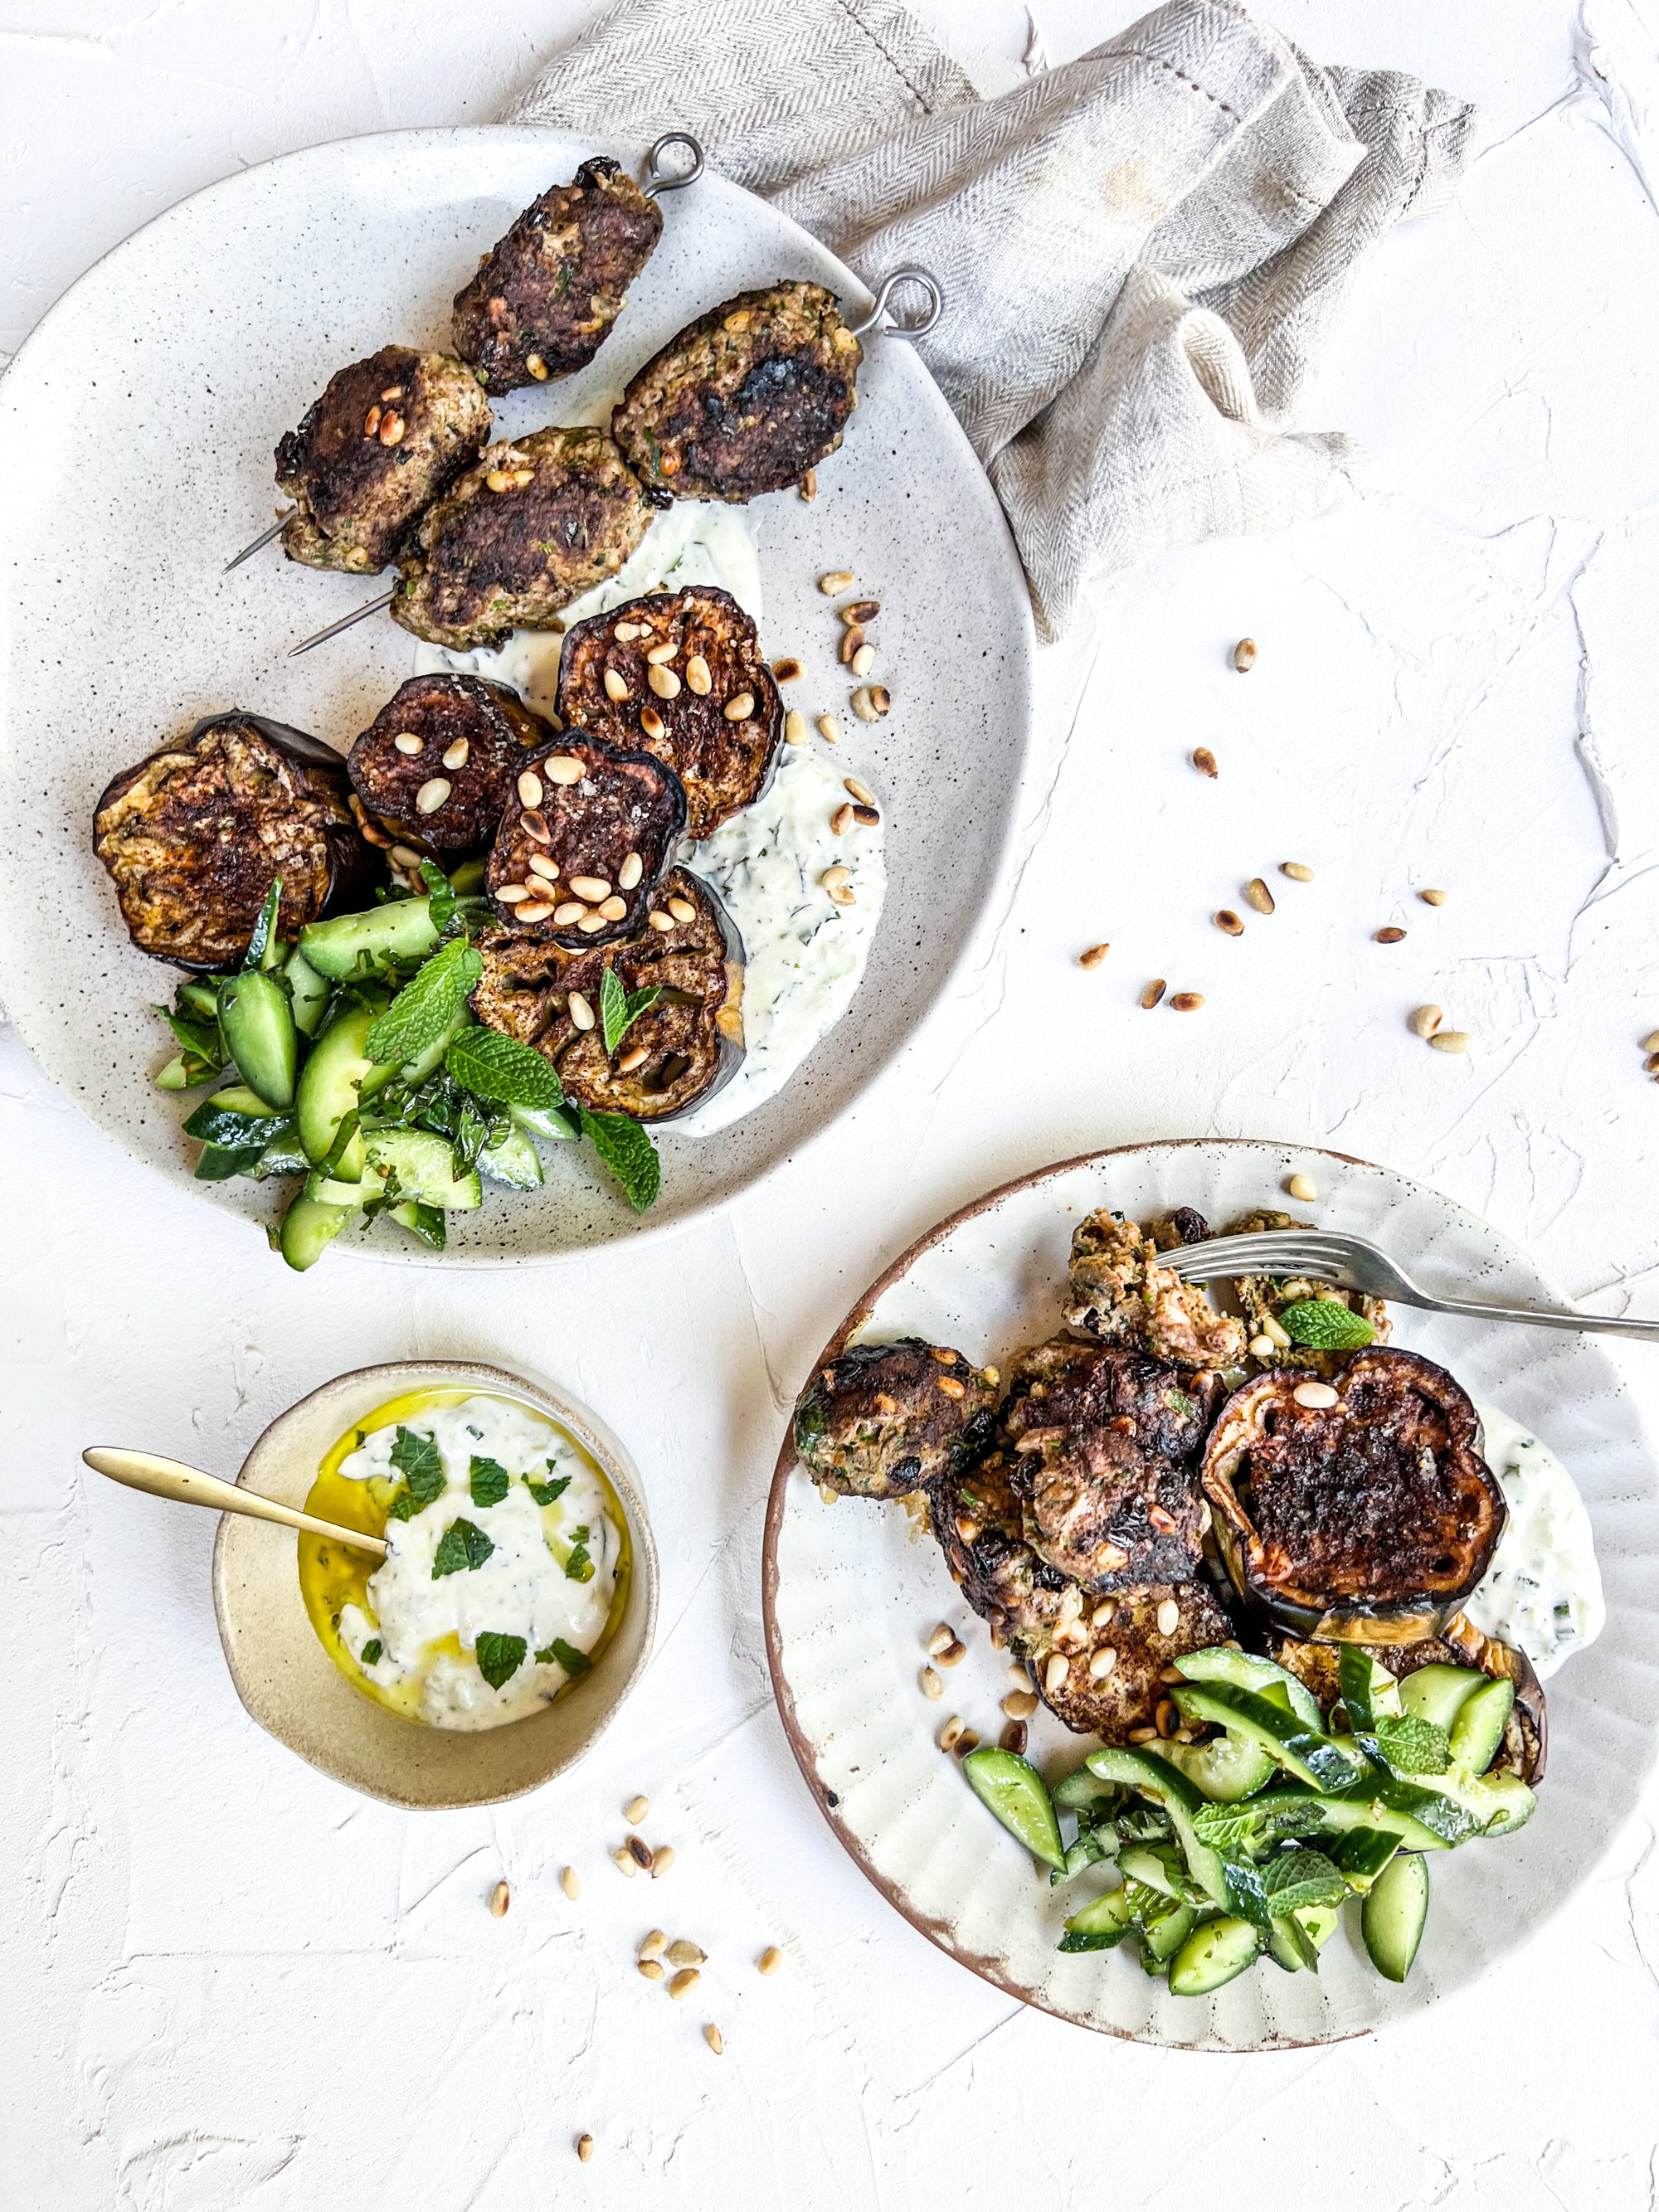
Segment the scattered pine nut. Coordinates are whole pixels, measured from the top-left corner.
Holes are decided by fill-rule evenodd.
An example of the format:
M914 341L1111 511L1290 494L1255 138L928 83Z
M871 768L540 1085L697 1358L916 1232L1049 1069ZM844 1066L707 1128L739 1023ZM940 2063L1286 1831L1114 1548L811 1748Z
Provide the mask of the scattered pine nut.
M1648 1055L1644 1063L1644 1072L1651 1074L1659 1073L1659 1050Z
M1443 1011L1437 1006L1428 1004L1417 1008L1408 1018L1408 1026L1413 1034L1422 1039L1431 1039L1443 1020Z
M641 1838L636 1835L629 1837L625 1848L629 1856L636 1866L648 1871L653 1868L653 1856L650 1849Z
M592 2136L586 2133L578 2137L575 2148L577 2155L580 2162L588 2162L592 2157L594 2146Z
M1258 655L1258 649L1254 639L1247 637L1239 641L1235 647L1232 658L1235 669L1239 672L1248 672L1255 666Z
M799 498L805 502L810 503L817 498L817 486L815 469L807 469L800 480L799 489Z
M858 779L852 777L843 779L843 787L855 802L872 807L876 803L873 793Z
M1028 1689L1012 1691L1002 1699L1000 1709L1007 1717L1016 1720L1027 1720L1036 1711L1039 1701L1035 1693Z
M638 1827L648 1814L650 1801L642 1794L638 1794L629 1801L624 1808L624 1818L631 1826Z
M953 1747L954 1753L958 1759L964 1758L979 1747L980 1738L976 1731L969 1727L964 1729Z
M846 836L854 825L854 809L850 802L843 802L831 817L830 824L832 834L838 837Z
M432 814L442 807L451 793L452 785L446 777L431 778L421 787L416 796L416 810L423 816Z
M510 1890L507 1883L503 1880L495 1885L489 1898L489 1904L491 1915L498 1919L505 1916L510 1905Z
M641 1976L651 1981L660 1981L665 1978L665 1969L659 1959L653 1957L641 1957L636 1962L636 1969Z
M827 743L835 744L839 743L841 735L837 720L833 714L825 714L817 717L816 726L820 734Z
M939 1749L947 1753L954 1749L964 1730L965 1723L960 1716L953 1716L943 1727L937 1739Z
M929 1638L926 1647L930 1657L935 1657L948 1648L956 1639L955 1631L948 1625L941 1623L937 1626Z
M1317 1200L1318 1191L1311 1179L1305 1175L1297 1173L1290 1176L1285 1186L1288 1194L1304 1204Z
M701 1978L696 1968L684 1968L675 1973L669 1984L668 1995L677 2002L681 2000L697 1986Z
M776 1972L783 1961L783 1954L777 1946L769 1946L761 1954L757 1961L757 1970L762 1975L769 1977Z
M1155 1726L1137 1727L1128 1732L1128 1741L1133 1744L1139 1745L1156 1741L1159 1733Z
M1202 775L1212 780L1218 778L1218 768L1214 754L1210 749L1200 747L1194 750L1191 756L1191 763Z
M1140 1008L1149 1010L1156 1006L1163 998L1166 987L1164 979L1155 979L1147 984L1140 995L1139 1002Z
M865 599L851 602L837 611L844 624L862 626L873 620L880 611L879 602L872 599Z
M704 2039L715 2056L723 2055L723 2040L720 2028L714 2023L706 2023L703 2031Z
M625 702L629 696L627 683L618 671L608 668L604 672L603 684L607 696L614 702Z
M838 658L844 665L852 665L856 654L866 646L866 635L862 626L854 622L847 627L838 649Z
M1006 1670L1006 1680L1009 1686L1016 1691L1029 1688L1030 1677L1028 1668L1023 1664L1010 1664Z
M1645 1053L1653 1053L1659 1052L1659 1029L1650 1033L1642 1042L1640 1048Z
M854 674L860 678L867 677L872 671L875 662L874 647L867 641L860 645L851 657L850 665Z
M1269 889L1263 879L1259 877L1252 879L1244 886L1244 895L1249 904L1257 912L1265 915L1272 915L1275 910L1275 902Z
M1212 916L1216 926L1231 936L1238 937L1243 933L1244 927L1242 920L1237 913L1229 909L1220 909Z
M805 743L807 736L807 725L805 716L799 710L792 709L786 715L784 733L786 742L793 745L799 745Z
M1171 1010L1183 1012L1200 1010L1206 1004L1204 994L1189 991L1177 993L1172 995L1169 1002Z
M1019 1756L1024 1755L1028 1741L1028 1729L1026 1722L1014 1720L1006 1723L999 1738L1000 1747Z
M1432 1048L1445 1053L1458 1054L1466 1054L1470 1048L1473 1041L1469 1033L1454 1030L1440 1030L1428 1039Z
M1263 1334L1250 1339L1248 1348L1251 1356L1259 1360L1265 1360L1272 1355L1275 1349L1272 1340Z
M579 1899L580 1893L580 1883L579 1875L574 1867L567 1866L561 1871L560 1881L561 1887L567 1899L574 1902Z
M942 1696L944 1685L941 1677L931 1665L921 1670L920 1685L924 1695L931 1700L939 1700Z
M668 1946L667 1957L674 1966L680 1967L706 1964L707 1954L702 1948L687 1939L677 1939Z
M823 574L818 580L818 589L827 596L833 596L851 588L856 580L853 571L836 570Z
M643 1958L658 1956L663 1952L668 1941L665 1932L659 1929L653 1929L647 1933L639 1947L639 1956Z
M953 1637L950 1644L941 1651L936 1655L938 1666L947 1668L956 1667L967 1655L967 1647L960 1639ZM956 1385L957 1395L961 1394L963 1386ZM943 1389L949 1386L943 1381L939 1386Z
M1103 942L1086 948L1078 957L1078 965L1085 969L1091 970L1100 966L1109 954L1109 943Z
M804 672L802 664L794 656L785 656L775 660L771 665L773 676L780 684L798 680Z
M1302 883L1308 883L1314 880L1314 871L1304 864L1292 861L1279 863L1280 872L1291 880Z
M410 732L398 732L394 736L393 742L395 748L400 755L409 757L417 757L423 749L421 738Z
M659 1878L667 1873L674 1863L677 1855L673 1846L668 1844L657 1846L653 1856L651 1871L653 1879Z
M1443 890L1430 888L1420 890L1419 896L1422 902L1432 907L1439 908L1447 902L1448 895Z
M1385 927L1375 932L1374 941L1381 945L1391 945L1405 940L1407 933L1405 929L1396 927Z
M627 1848L623 1846L614 1849L611 1855L614 1863L625 1876L631 1878L639 1871L635 1862Z

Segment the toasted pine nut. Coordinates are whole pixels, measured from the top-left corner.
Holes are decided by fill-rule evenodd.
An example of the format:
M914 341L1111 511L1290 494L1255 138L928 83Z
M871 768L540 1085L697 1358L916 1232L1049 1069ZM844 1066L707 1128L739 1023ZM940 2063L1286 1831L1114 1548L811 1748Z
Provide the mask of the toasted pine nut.
M550 374L541 355L532 352L526 356L525 366L536 380L546 380Z
M641 727L648 737L660 739L665 733L665 726L661 717L653 707L646 706L641 711Z
M1272 1357L1276 1348L1271 1338L1263 1334L1252 1337L1249 1340L1248 1348L1251 1356L1259 1360L1265 1360Z
M402 755L411 757L418 755L423 749L422 739L411 732L399 732L393 737L394 748Z
M763 1975L769 1976L776 1972L783 1961L783 1954L777 1946L769 1946L761 1954L757 1963L758 1972Z
M630 622L621 622L615 626L612 634L614 639L619 641L627 642L635 640L641 635L641 625Z
M937 1700L942 1697L944 1684L941 1677L931 1665L921 1670L920 1683L923 1694L931 1700Z
M836 570L823 574L818 580L818 589L827 596L833 596L851 588L855 580L853 571Z
M820 734L827 743L834 744L840 743L840 731L836 717L831 714L825 714L817 717L816 726Z
M1097 1681L1103 1680L1110 1675L1117 1665L1118 1655L1115 1647L1105 1645L1097 1650L1091 1656L1089 1662L1089 1672L1091 1679Z
M554 915L556 922L557 917L550 902L543 899L532 897L520 906L515 918L525 924L536 924Z
M706 1962L707 1954L702 1948L688 1939L680 1938L674 1941L668 1946L666 1955L671 1963L677 1966L700 1966Z
M1147 984L1140 995L1139 1002L1140 1008L1149 1010L1156 1006L1163 998L1167 987L1164 979L1155 979Z
M864 625L873 620L880 611L879 603L872 599L865 599L850 602L836 611L845 625Z
M1230 935L1238 937L1243 933L1244 925L1237 913L1229 909L1218 910L1213 918L1216 926Z
M793 745L800 745L807 740L807 725L805 717L799 710L793 709L786 714L784 732L786 742Z
M1180 1623L1180 1605L1173 1597L1160 1601L1156 1612L1156 1621L1158 1632L1165 1638L1173 1635Z
M447 778L435 777L424 783L416 793L416 803L417 811L423 816L434 813L441 808L451 794L452 786Z
M1651 1053L1659 1052L1659 1030L1655 1030L1641 1042L1640 1049L1644 1053Z
M609 896L611 887L608 879L592 876L581 875L570 878L568 886L573 896L588 902L595 902Z
M648 1048L641 1045L632 1048L617 1062L618 1073L622 1074L630 1073L645 1064L649 1056Z
M1128 1731L1128 1741L1133 1744L1139 1745L1154 1741L1158 1738L1158 1731L1155 1726L1144 1726L1136 1728Z
M675 1861L677 1854L673 1847L668 1844L655 1848L651 1869L653 1879L659 1878L670 1870Z
M842 805L831 817L830 824L832 834L837 836L844 836L854 825L854 811L850 801Z
M674 925L671 917L665 913L657 909L652 909L648 915L649 925L659 933L667 933L672 931Z
M851 665L854 673L860 677L868 676L872 671L875 661L874 647L867 642L861 645L852 657Z
M930 1657L936 1656L948 1648L956 1639L955 1631L948 1625L941 1623L933 1632L927 1642L927 1649Z
M626 702L629 696L627 682L618 671L608 668L604 672L603 684L606 696L615 702Z
M551 844L551 832L542 812L538 808L526 809L521 815L520 827L534 840L543 844Z
M964 1643L953 1636L950 1643L936 1656L937 1664L943 1668L954 1668L966 1656L967 1648Z
M712 678L705 657L701 654L693 654L688 659L685 672L685 683L693 694L707 696L712 688Z
M817 489L816 469L808 469L804 473L799 484L799 495L804 502L811 503L816 499Z
M1414 1010L1408 1020L1408 1027L1416 1036L1431 1040L1443 1021L1443 1011L1437 1006L1426 1004Z
M960 1716L953 1716L943 1727L937 1739L939 1748L947 1753L953 1750L963 1732L965 1725Z
M1438 908L1447 902L1448 894L1442 889L1429 888L1419 890L1419 896L1422 902L1432 907Z
M623 1817L630 1826L638 1827L648 1815L650 1801L642 1794L638 1794L632 1798L623 1808Z
M532 770L527 769L521 772L517 780L517 793L521 804L525 808L539 809L545 795L541 778ZM553 764L549 763L550 774Z
M1314 880L1314 871L1304 864L1292 861L1279 863L1280 872L1291 880L1302 883L1308 883Z
M1310 1203L1316 1201L1318 1196L1317 1188L1310 1178L1303 1173L1291 1175L1286 1184L1287 1194L1302 1203Z
M382 417L379 431L380 442L386 447L392 447L401 442L405 435L406 424L404 417L393 412L387 411Z
M485 479L488 489L494 493L504 493L512 489L514 481L512 473L497 468L488 472Z
M557 906L553 917L556 927L566 927L580 922L584 918L584 910L580 902L569 901Z
M1317 1381L1308 1381L1297 1385L1291 1394L1296 1403L1310 1410L1328 1410L1339 1403L1339 1393L1330 1384Z
M1256 911L1264 915L1272 915L1275 910L1275 902L1269 889L1263 879L1258 877L1250 880L1244 887L1244 895L1249 904Z
M844 633L838 649L838 658L843 665L851 665L856 654L866 644L866 635L861 626L855 623L848 625Z
M596 910L602 920L606 922L616 922L623 919L627 913L627 902L621 896L614 894L602 901Z
M1172 995L1170 1000L1170 1010L1184 1012L1200 1010L1206 1004L1204 994L1194 992L1180 992Z
M1428 1039L1432 1048L1449 1054L1461 1054L1468 1052L1473 1041L1470 1034L1459 1030L1441 1030Z
M1194 750L1191 756L1191 763L1194 769L1207 778L1214 780L1218 777L1218 768L1214 753L1210 749L1201 747Z
M593 2152L593 2139L590 2134L583 2134L577 2139L576 2150L579 2160L582 2162L588 2162L592 2158Z
M463 737L455 740L445 751L442 757L442 764L447 769L456 770L465 765L470 754L470 744L468 739Z
M848 777L843 780L843 787L855 801L868 805L876 805L874 794L857 778ZM1659 1045L1654 1048L1659 1050Z
M653 1855L651 1850L638 1835L632 1835L628 1838L624 1847L628 1855L635 1865L647 1871L652 1869L653 1863Z
M644 657L648 665L660 665L672 662L676 657L679 648L677 643L672 640L657 642L647 649Z
M652 1981L659 1981L665 1978L666 1971L659 1960L653 1957L640 1958L636 1962L636 1970L641 1977Z
M804 672L801 662L795 656L783 656L773 661L771 668L775 680L781 684L799 680Z
M369 410L365 421L363 435L367 441L375 439L379 430L382 410L379 404L374 404Z
M574 1867L567 1866L561 1871L560 1881L561 1887L568 1899L574 1902L579 1899L580 1893L580 1883L579 1875Z
M954 1753L959 1759L964 1758L979 1746L980 1737L975 1730L965 1727L953 1747Z
M999 1742L1001 1748L1012 1752L1018 1756L1024 1756L1026 1749L1029 1733L1027 1724L1022 1721L1008 1721L1000 1734Z
M819 879L822 886L834 903L842 906L850 906L857 902L850 884L850 872L846 866L837 864L824 871Z
M531 898L532 893L529 886L522 882L501 885L493 895L499 902L508 904L516 904Z
M500 1881L494 1887L489 1901L491 1916L499 1918L505 1916L510 1905L510 1892L508 1885L505 1881Z
M648 670L647 681L653 692L665 701L672 700L678 696L681 689L680 680L668 667L653 665Z
M636 852L630 852L624 858L618 869L617 880L619 888L624 891L631 890L637 887L642 878L643 866L641 856Z
M530 854L528 864L529 871L546 882L554 883L559 879L560 871L558 865L547 855L540 853Z
M639 1947L639 1955L642 1957L659 1955L665 1948L668 1940L665 1932L659 1929L652 1929L641 1942Z
M1258 649L1254 640L1247 637L1238 641L1232 657L1234 668L1240 672L1249 672L1255 664Z
M696 1968L684 1968L675 1973L669 1984L668 1993L672 1998L678 2002L688 1996L697 1985L701 1978Z
M732 722L745 720L753 715L755 703L752 693L746 690L737 695L727 702L723 710L724 719Z
M723 2055L723 2040L720 2028L714 2022L705 2023L703 2031L704 2039L715 2056Z
M1043 1678L1045 1688L1051 1696L1064 1686L1069 1672L1069 1661L1064 1654L1056 1652L1050 1655L1045 1663Z
M668 911L674 920L683 924L689 924L696 919L696 910L690 902L681 897L676 896L668 900Z
M1036 1711L1039 1700L1035 1693L1027 1688L1011 1692L1002 1699L1000 1709L1008 1718L1018 1720L1026 1720Z
M1391 945L1405 940L1407 933L1403 928L1390 926L1380 928L1374 933L1374 940L1380 945Z
M605 919L598 911L591 910L580 915L574 926L584 934L594 935L599 933L605 926Z

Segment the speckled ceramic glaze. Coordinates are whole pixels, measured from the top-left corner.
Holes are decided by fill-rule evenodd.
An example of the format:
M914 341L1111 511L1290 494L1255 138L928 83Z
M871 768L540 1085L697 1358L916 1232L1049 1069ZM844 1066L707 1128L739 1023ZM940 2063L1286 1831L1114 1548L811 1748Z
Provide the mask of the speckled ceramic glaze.
M593 1669L539 1714L496 1728L461 1733L424 1727L394 1714L355 1688L324 1649L304 1608L293 1532L240 1516L223 1516L214 1549L214 1599L222 1641L236 1690L252 1717L307 1762L362 1793L416 1810L487 1804L525 1794L574 1765L601 1736L650 1661L657 1612L657 1560L636 1468L619 1439L586 1407L556 1389L483 1364L451 1360L382 1364L335 1378L280 1415L258 1439L238 1477L239 1483L290 1506L302 1507L326 1453L357 1422L397 1397L424 1388L454 1387L515 1397L560 1424L586 1449L611 1482L628 1522L633 1562L623 1618Z
M1572 1473L1589 1510L1608 1603L1606 1631L1548 1683L1551 1755L1536 1815L1516 1837L1433 1856L1431 1908L1420 1953L1404 1985L1388 1984L1368 1964L1348 1912L1314 1973L1287 1974L1266 1960L1206 1999L1176 1998L1125 1951L1062 1955L1054 1949L1066 1917L1098 1882L1051 1890L1041 1869L985 1812L934 1738L953 1712L995 1742L1006 1665L950 1579L939 1551L897 1509L822 1499L784 1443L769 1503L764 1558L766 1627L775 1692L802 1772L841 1840L888 1899L940 1948L1012 1995L1097 2031L1170 2046L1241 2052L1333 2040L1379 2028L1430 2008L1523 1945L1595 1868L1659 1758L1659 1504L1652 1451L1615 1367L1594 1339L1429 1316L1396 1309L1394 1340L1445 1364L1472 1393L1533 1425ZM1186 1204L1220 1226L1249 1207L1280 1205L1286 1175L1310 1173L1321 1195L1297 1213L1374 1238L1430 1287L1520 1303L1561 1298L1524 1255L1479 1218L1394 1172L1335 1155L1250 1142L1190 1141L1127 1148L1049 1167L978 1200L927 1234L860 1299L823 1357L852 1339L917 1334L1003 1364L1016 1348L1059 1330L1070 1235L1080 1218L1103 1203L1139 1218ZM927 1637L940 1620L952 1623L969 1648L938 1705L916 1687ZM1089 1745L1040 1708L1028 1754L1052 1775L1079 1763Z
M47 1072L104 1132L198 1199L264 1221L276 1194L247 1182L195 1184L179 1104L149 1083L171 1047L147 1002L171 995L170 971L131 951L90 842L94 802L112 775L208 712L240 706L300 726L343 750L413 667L414 641L381 616L296 660L289 646L384 589L385 580L307 571L269 549L227 577L223 562L273 518L272 449L341 365L387 342L447 345L450 297L526 203L599 149L638 163L640 149L599 149L532 128L404 131L320 147L256 167L186 200L108 255L44 319L0 386L1 533L6 611L0 794L11 863L0 875L0 996ZM483 1212L453 1218L442 1259L387 1231L371 1240L375 1254L428 1265L530 1261L675 1223L733 1197L827 1125L895 1054L948 980L995 877L1024 754L1032 634L1020 568L995 499L939 392L903 343L872 341L844 448L822 466L816 503L781 494L752 506L765 586L764 647L805 664L788 704L841 715L848 770L866 775L887 799L888 902L864 984L849 1013L778 1097L715 1140L663 1137L664 1194L643 1223L615 1194L584 1146L552 1147L544 1192L491 1194ZM786 275L818 278L863 311L864 288L806 234L749 194L713 176L665 200L665 233L605 348L582 375L496 402L497 435L585 416L691 316L735 291ZM833 659L840 627L815 580L844 568L880 600L880 674L895 701L888 720L868 727L847 713L851 686Z

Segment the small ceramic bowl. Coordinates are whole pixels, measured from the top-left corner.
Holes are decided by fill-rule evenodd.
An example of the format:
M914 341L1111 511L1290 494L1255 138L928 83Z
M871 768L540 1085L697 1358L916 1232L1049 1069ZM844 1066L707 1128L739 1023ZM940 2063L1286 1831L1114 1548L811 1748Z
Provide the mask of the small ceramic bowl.
M439 1360L393 1362L350 1372L325 1384L278 1417L257 1440L237 1480L241 1486L301 1508L326 1452L352 1425L394 1398L421 1389L458 1386L514 1396L546 1413L584 1445L611 1481L627 1518L633 1565L623 1619L594 1668L539 1714L494 1729L456 1733L403 1720L353 1687L317 1639L301 1595L295 1536L279 1528L233 1514L222 1517L214 1553L214 1598L222 1641L235 1688L252 1717L311 1765L364 1794L411 1809L451 1808L501 1802L534 1790L574 1765L601 1736L635 1686L652 1653L658 1601L658 1564L635 1464L619 1440L587 1407L556 1389L483 1363Z

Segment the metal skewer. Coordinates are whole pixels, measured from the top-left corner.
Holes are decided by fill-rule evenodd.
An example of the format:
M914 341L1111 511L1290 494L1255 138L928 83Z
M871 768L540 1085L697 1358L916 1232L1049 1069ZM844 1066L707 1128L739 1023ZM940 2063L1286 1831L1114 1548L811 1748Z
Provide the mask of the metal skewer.
M340 618L290 649L289 657L296 657L325 642L374 613L389 608L396 597L395 587L352 612Z
M226 563L222 573L228 574L279 535L293 510L281 516L268 528Z
M652 146L647 152L646 176L641 188L647 197L656 198L665 192L682 188L696 182L703 172L705 162L703 150L699 142L689 133L675 131L663 135ZM691 165L684 171L669 172L662 168L660 157L665 149L677 145L690 149Z
M890 320L879 335L911 340L928 333L937 324L944 310L943 288L931 273L917 266L907 266L893 272L883 281L869 314L850 328L850 334L858 338L882 325L892 294L905 283L915 284L927 295L928 305L921 316L907 321Z

